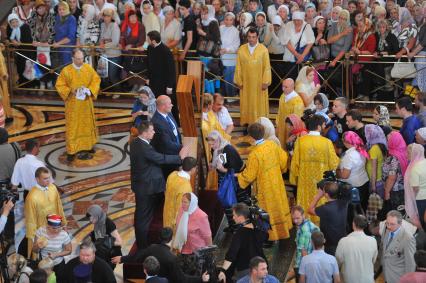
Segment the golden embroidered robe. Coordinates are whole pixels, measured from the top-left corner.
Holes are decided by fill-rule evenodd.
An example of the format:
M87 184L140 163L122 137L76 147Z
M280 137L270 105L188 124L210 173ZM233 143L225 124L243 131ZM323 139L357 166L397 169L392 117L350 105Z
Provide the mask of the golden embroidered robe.
M303 101L300 96L293 97L293 98L286 102L285 101L285 94L282 94L279 101L279 108L277 117L276 121L278 132L278 138L280 142L283 149L285 149L288 136L289 138L289 133L287 133L287 129L285 121L287 117L291 114L295 114L302 118L303 112L305 107Z
M87 150L91 150L98 140L98 134L96 126L95 114L93 102L97 97L100 86L100 78L94 69L89 64L83 64L80 70L76 69L71 63L61 71L56 83L56 88L60 96L65 102L66 137L66 149L68 154L75 154L81 151ZM91 95L82 100L77 99L73 91L81 87L86 87L91 91Z

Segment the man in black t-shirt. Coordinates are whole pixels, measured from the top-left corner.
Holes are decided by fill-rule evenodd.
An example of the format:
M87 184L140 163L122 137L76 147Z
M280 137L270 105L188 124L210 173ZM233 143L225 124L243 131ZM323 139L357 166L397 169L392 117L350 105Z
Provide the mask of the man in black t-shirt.
M179 59L182 61L186 56L189 50L196 50L197 37L196 24L194 19L189 10L191 4L189 0L181 0L179 3L179 11L183 18L182 33L182 41L183 51L180 55Z
M324 249L326 253L334 256L339 240L346 236L347 217L348 211L349 199L337 199L339 195L339 187L337 182L327 182L322 189L318 189L317 195L314 198L308 210L309 214L319 216L320 220L320 229L324 234L326 240ZM318 207L316 207L319 201L324 195L328 202ZM349 193L347 197L351 197Z
M358 134L358 135L363 141L365 145L366 143L365 130L364 124L362 121L362 114L358 111L354 110L350 110L346 115L346 120L348 128Z
M334 114L333 120L339 136L339 139L341 139L344 132L348 131L349 129L346 123L346 117L348 104L348 100L347 99L343 97L339 97L334 100L332 110L333 116Z

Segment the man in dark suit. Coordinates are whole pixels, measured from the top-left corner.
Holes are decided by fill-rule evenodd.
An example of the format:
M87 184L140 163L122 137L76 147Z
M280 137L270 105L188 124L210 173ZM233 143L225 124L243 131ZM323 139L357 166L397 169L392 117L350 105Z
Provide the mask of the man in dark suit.
M147 68L148 84L156 97L167 94L175 105L177 104L176 95L176 75L174 58L172 53L169 48L162 43L160 33L157 31L150 31L147 35L147 40L149 44L147 51ZM179 120L177 107L172 111L175 118Z
M157 110L154 114L151 120L154 126L155 133L154 137L152 141L152 146L160 153L171 155L175 155L178 154L182 147L182 140L181 136L179 132L178 125L171 112L173 105L169 96L162 95L157 98ZM167 179L168 175L173 171L177 169L176 164L165 164L161 166L163 171L164 178Z
M144 272L146 276L146 283L168 283L168 279L161 277L157 276L160 269L160 264L158 260L153 256L149 256L144 260L143 265Z
M207 282L211 279L208 273L204 273L202 277L185 275L180 266L176 255L171 250L171 245L173 234L173 230L169 227L163 227L160 233L160 244L153 244L145 249L138 249L135 254L124 256L118 256L111 259L114 264L136 262L143 262L147 257L152 256L156 258L160 264L160 268L157 274L160 276L168 279L169 283L192 283Z
M160 166L164 164L172 164L177 165L181 164L181 160L186 157L188 151L186 147L182 148L178 154L169 155L158 152L149 144L155 133L154 128L152 123L147 121L142 121L138 128L139 136L132 141L130 145L131 177L131 190L135 193L136 201L136 207L134 221L136 240L138 248L144 248L148 246L147 236L149 227L152 220L154 211L161 201L164 196L165 186L165 181Z

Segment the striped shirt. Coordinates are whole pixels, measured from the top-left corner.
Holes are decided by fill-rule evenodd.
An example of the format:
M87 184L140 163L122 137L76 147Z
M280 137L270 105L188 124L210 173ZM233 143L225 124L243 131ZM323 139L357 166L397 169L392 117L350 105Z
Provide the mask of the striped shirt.
M47 239L48 240L47 244L48 245L40 250L41 256L43 259L49 257L49 254L58 253L63 251L65 246L71 242L71 239L68 233L63 230L61 230L59 234L53 237L48 235L46 227L40 227L36 232L36 238L38 239L43 237ZM62 262L64 258L62 257L56 257L53 261L55 266L56 265Z

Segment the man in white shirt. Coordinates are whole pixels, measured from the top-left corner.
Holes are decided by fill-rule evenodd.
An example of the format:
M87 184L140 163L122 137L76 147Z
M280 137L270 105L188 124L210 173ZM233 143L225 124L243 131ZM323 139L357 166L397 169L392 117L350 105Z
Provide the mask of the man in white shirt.
M234 124L232 119L227 108L224 105L224 99L222 95L218 93L217 93L213 95L214 99L214 100L212 109L216 116L220 124L223 129L227 134L231 134L234 128Z
M376 240L372 237L365 234L364 229L368 226L368 222L365 216L361 215L356 215L353 220L352 227L354 231L347 236L341 239L338 244L335 255L345 283L374 283L374 264L376 260L378 252Z
M36 157L40 151L40 146L39 142L34 139L29 139L31 140L26 141L25 146L26 152L27 152L25 156L17 160L16 164L15 164L11 180L12 189L16 190L20 183L25 196L37 183L35 176L35 171L41 167L45 167L45 163Z

